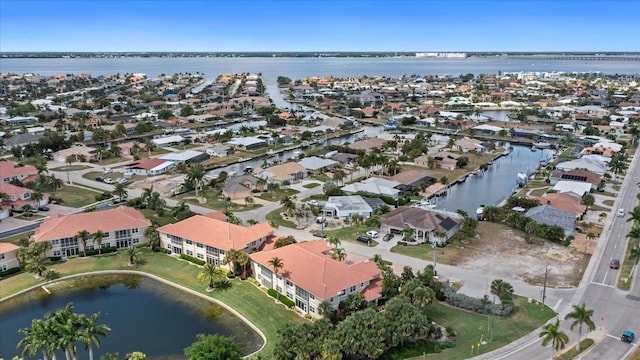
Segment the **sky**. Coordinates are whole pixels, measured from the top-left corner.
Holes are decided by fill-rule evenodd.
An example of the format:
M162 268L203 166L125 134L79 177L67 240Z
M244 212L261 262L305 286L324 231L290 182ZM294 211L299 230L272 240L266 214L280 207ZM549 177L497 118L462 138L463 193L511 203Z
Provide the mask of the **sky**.
M81 0L69 1L47 0L0 0L0 52L40 51L44 52L157 51L190 52L242 52L257 51L276 52L299 51L327 52L346 51L423 51L500 52L535 51L640 52L639 0L611 0L607 1L573 0L428 1L342 0L299 0L281 1L259 0L166 1L160 0Z

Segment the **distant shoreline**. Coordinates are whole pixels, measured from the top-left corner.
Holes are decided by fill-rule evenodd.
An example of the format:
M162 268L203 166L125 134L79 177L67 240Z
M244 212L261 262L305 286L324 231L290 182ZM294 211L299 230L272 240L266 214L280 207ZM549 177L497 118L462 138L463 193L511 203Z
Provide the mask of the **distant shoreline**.
M263 57L302 58L308 57L315 58L319 57L350 58L356 57L361 58L382 58L386 57L393 58L399 57L408 58L421 58L415 54L425 54L418 51L414 52L397 52L393 51L381 52L329 52L325 51L311 52L178 52L88 52L62 52L0 52L0 58L118 58L127 57L138 58L142 57L155 58L166 58L221 57L225 58L242 57ZM622 57L629 58L637 58L640 62L640 52L501 52L460 52L465 54L465 58L479 58L512 57L518 58L527 57L541 57L545 58L564 57L575 57L600 59L607 58L614 59ZM447 51L439 53L458 53L451 51Z

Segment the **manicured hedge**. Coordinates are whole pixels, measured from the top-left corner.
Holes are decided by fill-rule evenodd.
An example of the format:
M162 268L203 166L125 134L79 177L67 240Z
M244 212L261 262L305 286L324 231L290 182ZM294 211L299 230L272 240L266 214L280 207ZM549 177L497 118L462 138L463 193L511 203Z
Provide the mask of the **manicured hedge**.
M11 268L4 271L0 272L0 278L11 275L17 273L21 271L21 268L19 267L14 267L16 268Z
M82 257L91 256L101 254L106 254L115 252L119 251L117 247L106 247L108 248L104 248L100 251L96 249L93 249L84 251L84 255L81 254Z
M286 306L290 308L294 308L295 303L284 295L280 294L279 292L274 289L271 288L267 290L267 293L271 296L277 299Z
M205 264L205 261L191 256L185 254L181 254L180 257L181 258L201 266Z

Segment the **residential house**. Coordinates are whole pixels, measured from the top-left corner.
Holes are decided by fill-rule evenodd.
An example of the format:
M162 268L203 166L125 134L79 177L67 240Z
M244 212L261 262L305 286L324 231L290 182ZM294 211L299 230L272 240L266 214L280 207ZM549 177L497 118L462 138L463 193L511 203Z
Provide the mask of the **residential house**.
M38 201L33 198L33 194L34 190L27 188L7 183L0 183L0 193L6 194L6 199L3 200L3 206L5 206L12 211L20 211L23 206L28 205L32 206L35 209L49 202L49 195L45 193L42 193L42 199Z
M423 184L429 185L435 183L435 178L428 176L424 170L405 170L391 177L390 176L390 180L398 182L402 185L397 188L404 191L419 187Z
M232 148L228 145L222 144L215 144L206 149L206 153L210 155L210 156L221 157L225 157L229 155L230 153L230 148Z
M611 159L604 156L598 155L583 155L581 158L557 163L554 169L558 170L567 171L579 169L584 169L597 174L602 175L607 172L608 168L608 164Z
M253 195L253 190L257 190L257 186L258 179L251 175L242 175L228 178L223 189L223 196L231 199L232 200L242 200Z
M181 163L188 164L193 164L200 163L208 159L209 159L209 153L192 150L186 150L181 152L173 152L160 156L159 159L173 162L177 164Z
M9 242L0 242L0 272L3 272L13 268L19 267L20 265L17 259L17 251L20 247L16 245Z
M590 147L583 148L582 154L593 155L601 155L610 158L616 153L620 152L622 150L623 146L619 144L612 142L599 142Z
M373 194L387 196L397 199L402 195L402 191L396 188L401 185L399 182L380 178L371 177L359 182L343 186L340 190L349 195L360 193L369 194Z
M263 286L275 289L295 303L296 308L305 313L317 318L322 317L318 312L319 304L327 300L336 310L342 300L353 294L363 294L367 302L377 302L382 296L382 285L381 272L373 261L355 262L345 262L332 259L328 253L330 249L325 240L316 240L292 244L276 249L251 254L252 268L255 279ZM269 261L275 257L282 261L283 267L275 273Z
M4 149L10 149L14 147L21 147L30 144L35 144L39 143L40 139L44 138L44 135L40 134L18 134L4 140Z
M375 138L370 138L356 141L347 146L351 149L356 150L363 150L366 152L370 152L381 147L386 141L380 138L374 137Z
M454 144L453 150L458 150L464 153L470 152L474 152L483 153L487 151L487 147L483 145L482 141L474 139L468 137L464 137L464 138L456 140Z
M399 207L393 211L382 216L381 233L394 233L399 234L408 228L413 230L413 238L420 243L424 242L435 243L438 245L443 245L456 233L460 230L462 217L458 214L434 210L430 210L414 207Z
M565 236L569 236L574 232L576 225L576 214L573 212L565 211L557 209L550 205L546 204L531 208L524 214L524 216L540 224L544 224L552 226L556 225L563 228Z
M267 142L264 140L257 137L245 137L241 138L234 138L226 143L240 149L249 151L252 150L256 150L261 149L267 147Z
M504 128L496 126L486 124L482 124L474 127L472 129L474 133L479 133L493 135L498 135Z
M160 235L161 246L175 255L185 254L218 266L229 267L224 262L225 255L231 249L251 253L258 250L268 238L272 236L274 229L267 223L261 223L247 227L233 224L210 217L199 215L195 215L179 222L163 226L157 229Z
M310 157L306 157L298 161L297 163L304 167L308 172L313 173L320 173L325 171L339 163L335 161L330 159L325 159L314 156Z
M45 253L47 257L60 257L64 258L76 255L83 250L81 240L76 237L82 230L94 235L97 231L102 231L102 241L100 245L103 248L111 247L126 248L140 244L146 243L145 230L151 225L151 221L145 218L141 212L133 208L122 206L108 210L64 215L57 214L43 221L30 239L37 242L49 241L53 247ZM90 235L87 240L87 249L94 249L98 246L93 239L93 235Z
M289 181L291 183L302 180L306 177L306 169L301 165L295 162L288 162L286 163L280 164L263 169L257 169L256 176L263 178L270 182L275 183L282 183L285 181Z
M374 210L364 198L358 195L353 195L351 196L330 196L322 209L322 214L328 217L347 218L355 215L359 215L366 219L372 215Z
M423 155L415 158L413 163L417 166L425 167L429 167L430 158L432 158L436 167L445 169L450 170L455 170L457 167L457 163L461 155L446 151L440 151L436 153L428 155Z
M136 175L151 176L155 176L160 175L168 171L174 167L176 163L169 161L164 160L157 158L145 158L128 163L122 166L125 171L125 175L129 174Z
M173 136L169 136L157 138L151 140L154 145L161 148L164 147L168 147L178 145L184 142L185 139L182 136L178 135L171 135Z
M566 194L580 198L582 198L585 193L589 193L591 189L591 184L583 182L566 180L561 180L554 185L551 190L556 191L554 192Z
M541 205L549 205L558 210L574 213L577 218L581 216L587 211L587 206L581 204L581 198L569 194L561 193L550 193L544 195L540 197L530 197L533 199L538 200Z
M11 161L0 161L0 183L8 183L15 179L19 181L24 184L33 181L37 178L38 172L37 168L30 165L20 166L16 163Z
M591 184L591 190L596 190L598 187L602 179L601 175L595 173L587 170L581 169L577 169L573 170L565 171L560 170L556 170L551 173L549 177L550 185L556 185L560 181L566 180L582 182Z
M73 160L73 162L86 162L97 159L96 149L91 147L83 146L73 146L69 148L63 149L58 151L53 154L53 159L58 162L62 163L66 163L66 159L70 156Z

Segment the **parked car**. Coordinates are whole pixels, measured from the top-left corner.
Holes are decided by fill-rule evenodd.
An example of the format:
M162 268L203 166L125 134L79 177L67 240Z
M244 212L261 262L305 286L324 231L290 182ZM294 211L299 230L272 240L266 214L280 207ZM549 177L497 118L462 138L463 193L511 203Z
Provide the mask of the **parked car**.
M326 238L327 236L325 232L321 231L318 231L313 233L313 236L321 238Z
M314 206L319 206L319 202L316 200L312 200L314 199L307 201L307 205Z
M105 175L110 174L114 171L112 169L107 167L108 168L104 168L103 172Z
M357 241L363 242L368 244L372 239L369 236L365 235L360 235L357 237Z
M114 184L115 181L113 179L109 178L106 178L102 181L104 181L104 183L110 184Z
M125 178L119 178L115 181L119 184L123 184L127 182L127 179Z
M94 179L99 182L104 182L105 178L104 180L104 177L100 176L98 176Z
M316 218L316 223L321 224L325 222L327 220L323 217L321 216Z
M620 217L624 217L625 215L625 210L623 208L619 208L621 209L618 209L617 216Z
M610 268L613 269L619 269L620 265L620 261L617 259L612 259L610 263Z
M42 206L38 207L38 210L41 211L47 211L51 210L47 207L45 206Z
M635 334L632 331L628 330L624 330L621 337L621 341L629 343L632 343L635 338Z
M368 236L375 239L375 237L376 239L379 235L377 231L371 230L372 231L367 231L366 234Z
M393 239L394 235L395 234L389 233L388 233L383 236L383 241L391 241L389 240Z

